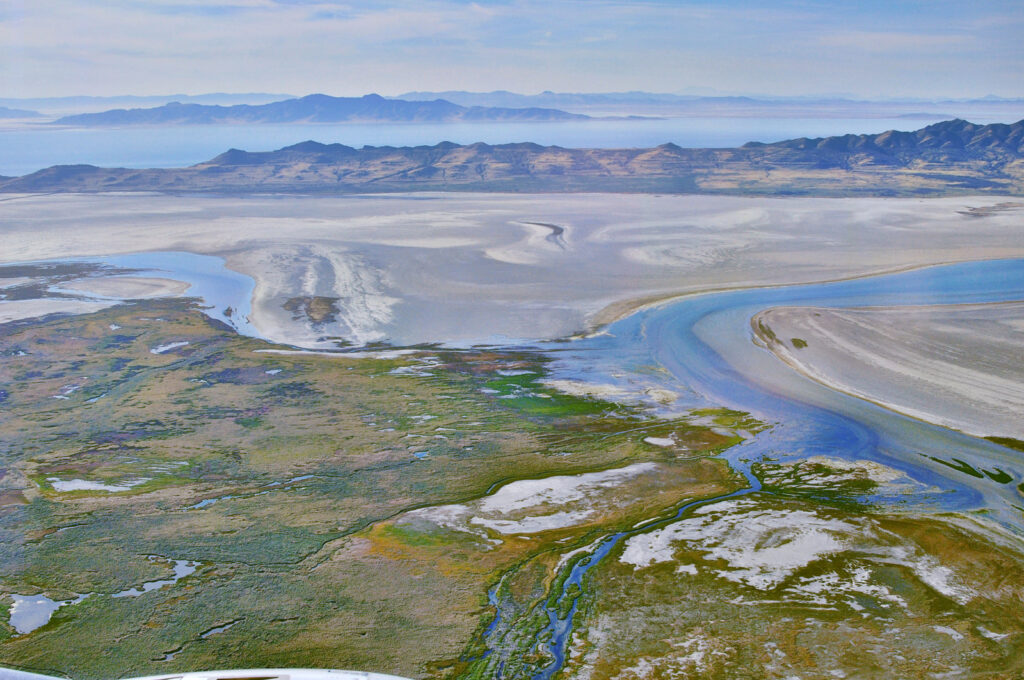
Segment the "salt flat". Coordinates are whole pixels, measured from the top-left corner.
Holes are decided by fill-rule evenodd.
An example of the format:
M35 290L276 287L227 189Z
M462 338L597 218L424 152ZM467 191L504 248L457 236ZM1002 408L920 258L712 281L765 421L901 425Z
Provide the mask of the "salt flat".
M851 309L833 309L798 307L770 309L756 318L777 336L767 342L773 351L796 369L830 386L882 404L906 414L982 436L1000 436L1024 439L1024 427L1020 415L1024 410L1024 303L997 303L993 304Z
M268 338L307 347L328 347L339 337L357 344L375 341L395 343L444 342L455 344L569 336L633 310L640 303L692 291L837 279L943 262L1024 255L1024 228L1018 211L984 210L1005 201L998 197L915 199L853 198L771 198L597 194L549 195L465 194L445 193L334 197L183 197L157 194L23 195L0 204L5 239L0 263L151 251L182 251L223 256L230 267L256 279L252 323ZM549 229L538 224L564 227L561 239L548 239ZM323 314L308 313L319 302Z

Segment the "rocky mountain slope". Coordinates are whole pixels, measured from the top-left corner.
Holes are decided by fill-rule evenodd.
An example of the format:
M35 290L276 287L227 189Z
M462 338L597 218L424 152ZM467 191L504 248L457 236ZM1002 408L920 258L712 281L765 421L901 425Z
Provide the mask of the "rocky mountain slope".
M56 166L19 178L0 180L0 192L79 191L122 191L338 193L404 191L593 191L799 195L936 195L956 193L1024 194L1024 123L980 125L954 119L916 131L793 140L770 144L751 143L735 149L684 149L670 143L649 149L571 149L526 143L499 145L442 143L434 146L354 148L338 144L326 145L310 141L268 152L250 152L232 149L208 161L182 169L107 169L84 165Z

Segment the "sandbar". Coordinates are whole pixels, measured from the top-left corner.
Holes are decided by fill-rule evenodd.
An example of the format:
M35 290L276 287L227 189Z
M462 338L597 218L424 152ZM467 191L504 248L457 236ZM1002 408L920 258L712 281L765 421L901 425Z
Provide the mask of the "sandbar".
M114 305L117 301L86 301L63 298L46 298L41 299L6 301L0 301L0 323L7 323L23 319L43 317L53 314L85 314L95 312Z
M778 357L804 374L831 387L880 404L907 415L979 436L1024 437L1024 302L988 304L844 309L801 307L776 308L760 313L752 322L760 337Z
M70 291L91 295L123 299L145 299L183 295L190 288L188 283L167 278L124 276L105 276L79 279L62 284L61 288Z

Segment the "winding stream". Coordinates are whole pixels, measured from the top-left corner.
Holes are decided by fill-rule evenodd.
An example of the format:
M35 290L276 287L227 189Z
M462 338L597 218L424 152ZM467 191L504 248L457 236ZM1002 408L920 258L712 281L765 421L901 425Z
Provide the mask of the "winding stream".
M729 495L687 503L670 519L658 520L606 537L590 555L569 564L554 604L544 605L548 620L533 651L546 650L553 660L533 676L537 680L548 680L562 668L576 613L576 601L585 586L585 576L625 538L677 520L697 506L757 491L761 485L749 471L749 462L768 456L785 461L821 455L851 460L868 459L901 470L915 480L942 490L927 497L928 507L949 510L985 509L996 519L1019 532L1024 529L1017 486L1024 477L1024 460L1018 453L990 442L906 417L866 401L830 389L797 373L768 351L754 344L749 320L766 308L787 305L842 307L983 303L1024 299L1024 260L1003 260L958 264L832 283L742 290L688 297L640 312L611 326L607 333L584 340L569 349L554 344L543 348L561 355L556 369L560 374L612 382L623 372L637 374L639 367L652 364L668 369L676 386L697 404L726 407L749 413L773 426L727 452L725 458L748 479L749 487ZM499 610L494 623L486 628L483 639L489 650L500 649L501 605L494 591L490 598ZM1000 470L1007 474L975 476L953 469L954 458L981 470Z
M567 563L559 592L546 611L548 621L539 642L554 660L534 676L539 680L548 680L562 668L576 613L576 601L586 584L586 574L627 537L676 520L696 507L760 489L747 463L768 456L784 462L819 455L850 460L872 460L902 471L915 480L940 491L922 500L926 508L963 511L985 509L992 518L1023 534L1024 524L1017 487L1024 478L1024 461L1019 453L990 442L906 417L866 401L830 389L803 376L754 343L749 322L754 315L773 306L846 307L955 304L1024 300L1024 260L999 260L948 265L832 283L749 289L690 296L639 312L610 326L606 333L573 343L543 343L537 347L557 357L554 368L556 376L620 384L628 390L628 377L650 373L640 368L655 365L668 371L667 385L681 394L686 405L726 407L751 414L772 426L725 453L726 460L747 477L749 488L724 496L687 503L672 518L659 520L605 538L587 557ZM134 271L139 275L164 275L191 283L187 295L204 299L208 314L230 325L244 335L259 336L248 320L253 280L225 269L221 259L181 253L149 253L87 260ZM482 635L487 656L498 650L507 630L496 586L490 595L498 614ZM987 474L970 474L956 466L957 460Z
M823 455L851 460L868 459L899 469L918 481L944 489L940 503L946 511L986 508L1007 525L1024 531L1016 487L1024 478L1024 460L1019 453L985 440L903 416L872 403L826 387L797 373L767 350L754 344L749 320L761 310L786 305L842 307L957 304L1024 300L1024 260L998 260L939 266L907 272L832 283L742 290L689 297L638 313L611 326L606 335L590 338L561 353L560 368L570 372L585 362L607 382L616 382L615 375L653 364L667 369L677 388L691 395L697 404L726 407L746 412L774 426L729 453L729 459L769 455L784 461ZM959 473L947 464L954 456L980 470L1000 468L1013 479L1000 483L988 477Z

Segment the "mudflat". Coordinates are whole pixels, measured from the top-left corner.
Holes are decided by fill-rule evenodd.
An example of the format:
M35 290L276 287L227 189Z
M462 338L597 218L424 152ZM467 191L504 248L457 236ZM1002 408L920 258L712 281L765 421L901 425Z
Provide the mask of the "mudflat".
M889 308L835 309L808 307L775 308L759 314L753 322L760 337L779 357L801 372L829 386L884 405L902 413L977 435L1024 439L1024 424L1019 417L1024 409L1024 302Z
M5 226L1 262L20 262L150 251L181 251L222 256L231 268L255 279L252 322L267 339L313 348L333 347L339 339L356 344L378 341L400 344L439 342L454 344L563 337L583 332L651 302L677 295L725 288L810 282L846 278L946 262L1024 256L1024 225L1003 196L920 199L852 198L841 199L599 194L551 195L425 193L314 198L309 196L187 197L156 194L24 195L0 203L0 218Z

